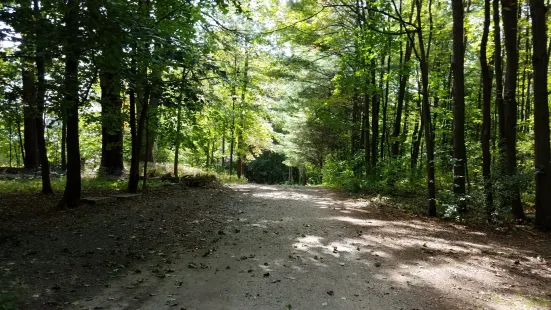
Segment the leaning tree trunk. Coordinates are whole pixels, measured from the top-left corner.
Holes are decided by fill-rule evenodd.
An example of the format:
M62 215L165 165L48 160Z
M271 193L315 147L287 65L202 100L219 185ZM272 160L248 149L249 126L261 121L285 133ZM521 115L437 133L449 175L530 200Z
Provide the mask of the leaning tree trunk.
M65 18L66 25L65 64L64 88L65 92L64 103L67 113L67 163L66 184L63 197L59 206L77 207L80 201L81 187L80 160L79 139L79 95L78 72L78 55L80 47L77 43L79 38L78 37L79 0L68 0Z
M533 49L532 62L534 74L534 116L535 168L536 174L535 178L536 190L536 197L535 201L536 213L536 219L535 224L542 228L551 229L551 193L548 192L551 185L550 144L549 137L550 137L549 114L547 81L548 82L547 71L549 63L549 55L546 50L547 44L546 8L543 0L530 0L530 8L532 20Z
M453 151L454 162L453 169L453 191L458 201L458 212L466 212L465 188L466 154L464 129L465 119L464 84L464 57L465 53L464 44L464 9L462 0L452 0L453 20L453 91Z
M516 95L517 81L518 61L519 57L517 47L517 29L518 25L517 14L517 0L502 0L502 13L504 29L504 35L506 54L506 68L504 93L505 113L505 143L506 169L509 180L509 193L507 199L510 204L513 216L518 219L523 219L524 215L518 184L516 180L517 168L516 158L517 120L517 110Z

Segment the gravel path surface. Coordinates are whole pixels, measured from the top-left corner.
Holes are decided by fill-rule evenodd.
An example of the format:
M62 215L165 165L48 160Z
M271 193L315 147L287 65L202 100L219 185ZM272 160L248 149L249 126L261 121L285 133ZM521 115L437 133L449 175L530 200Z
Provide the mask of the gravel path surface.
M233 210L224 219L220 230L206 236L209 245L185 250L177 248L157 260L149 259L111 280L102 289L93 291L67 306L76 309L451 309L549 309L551 293L550 242L533 236L510 236L511 232L477 231L452 223L404 214L371 200L347 199L321 188L254 185L233 185L226 195L209 195L210 190L204 190L204 205L224 205ZM181 219L182 225L196 225L200 230L202 225L200 219L192 222ZM545 253L535 253L536 248L547 248ZM530 249L523 248L527 243L534 244Z

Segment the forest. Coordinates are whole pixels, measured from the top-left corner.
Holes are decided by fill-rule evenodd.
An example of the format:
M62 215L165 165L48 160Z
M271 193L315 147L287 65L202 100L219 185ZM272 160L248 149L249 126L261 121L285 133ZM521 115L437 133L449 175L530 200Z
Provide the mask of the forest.
M110 296L130 309L140 308L137 299L116 291L109 281L123 281L116 287L141 286L144 279L122 280L122 270L163 281L184 272L205 272L222 254L217 241L227 237L226 246L237 246L250 234L242 249L256 249L255 238L277 251L296 241L289 252L271 252L314 269L337 258L341 267L360 263L364 249L374 244L387 250L372 250L366 266L383 273L381 284L397 275L391 259L403 254L404 264L420 265L423 255L436 256L455 266L448 279L477 264L471 261L476 254L489 265L475 277L499 277L503 274L513 282L484 294L470 282L456 282L478 292L476 299L429 274L414 288L415 277L401 283L409 287L403 305L431 309L463 309L510 301L503 309L550 307L548 245L551 224L551 142L549 111L550 0L196 0L4 0L0 5L0 271L0 309L117 308L86 297L73 301L71 296ZM284 297L261 304L268 291L253 292L254 286L238 293L254 304L229 301L228 309L313 308L308 299ZM268 285L297 280L295 275L277 279L279 264L276 260L244 269L225 282L262 271L254 281L269 280ZM191 285L189 304L200 309L219 309L199 297L208 290L182 280L175 287ZM242 251L217 268L215 274L240 269L228 262L245 264L262 258ZM146 304L152 309L185 304L173 294L161 301L152 292ZM352 310L359 294L343 295L339 305L317 300L314 304ZM107 206L85 208L87 196L110 196ZM371 240L375 225L394 241ZM448 304L439 299L415 298L416 294L456 298ZM372 299L377 310L394 308L384 300ZM326 299L340 292L326 287L320 289ZM258 219L257 224L239 224L245 215ZM329 226L323 214L332 214L331 220L346 224ZM156 267L137 265L136 261L150 261L158 260ZM187 259L184 267L175 264L180 254ZM90 267L105 275L94 280ZM33 274L38 277L35 284L23 283ZM67 272L81 265L75 279ZM89 232L88 241L79 240L84 229ZM342 239L342 235L354 236L356 244ZM277 291L294 296L290 286ZM136 196L135 202L112 202ZM315 287L321 283L301 283L302 287ZM190 252L208 250L201 258ZM384 290L370 296L394 295ZM12 291L21 299L12 303ZM408 239L397 232L410 231ZM38 286L50 286L43 294ZM467 278L477 273L464 271Z
M455 1L451 3L432 0L361 2L333 1L249 2L127 1L5 1L1 7L0 161L2 166L40 171L42 194L52 193L52 172L65 178L64 195L60 206L78 206L85 169L102 176L128 176L127 190L133 194L139 190L140 174L146 187L148 163L166 163L166 170L177 176L181 164L241 178L248 169L253 176L272 174L272 181L331 185L355 192L388 192L426 197L426 213L461 218L468 212L490 222L515 219L522 222L529 213L542 229L551 225L550 168L548 78L550 44L547 31L549 3L537 0L519 3L515 0Z

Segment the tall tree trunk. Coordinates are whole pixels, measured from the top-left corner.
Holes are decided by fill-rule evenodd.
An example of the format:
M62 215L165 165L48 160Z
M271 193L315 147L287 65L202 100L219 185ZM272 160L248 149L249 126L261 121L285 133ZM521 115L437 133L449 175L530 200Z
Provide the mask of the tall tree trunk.
M372 109L371 122L372 130L371 153L371 166L374 170L377 164L378 158L378 151L379 125L379 117L380 97L379 93L380 89L376 86L376 63L373 57L371 64L371 81L374 91L372 95Z
M131 193L137 193L139 180L139 155L141 148L141 141L138 136L137 121L137 117L136 88L138 83L137 74L137 62L136 58L138 53L136 44L132 47L131 74L132 78L129 84L129 98L130 120L131 142L131 162L129 176L128 191Z
M62 119L61 140L61 171L66 171L67 167L67 160L66 156L67 152L66 151L67 131L66 124L67 126L66 115L66 110L63 106L62 109Z
M520 93L521 99L521 103L519 109L519 121L525 121L528 119L528 115L524 113L526 112L525 105L527 101L527 97L529 97L530 91L526 87L526 80L528 75L527 70L529 70L530 64L530 39L529 37L530 27L526 27L525 38L525 56L523 60L522 66L521 88ZM523 124L522 128L524 132L528 130L529 125Z
M145 152L145 159L143 169L143 175L142 190L146 190L148 175L147 176L148 161L149 151L150 151L148 147L146 147ZM145 123L145 145L147 146L149 142L150 136L150 127L149 129L150 122L149 109L146 110L144 117L146 118ZM147 103L147 107L149 107L149 103Z
M139 160L140 144L137 138L136 117L136 104L135 79L133 83L129 83L129 98L130 120L131 142L131 162L129 176L129 180L128 191L131 193L137 193L138 189L139 175ZM135 74L135 55L132 60L133 71Z
M453 153L454 161L453 170L454 178L453 191L458 201L458 212L466 212L465 183L465 177L466 155L464 128L465 120L464 83L464 56L465 52L464 43L464 9L462 0L452 0L453 20L453 85L453 97L454 101L453 112Z
M495 210L493 200L493 192L491 176L491 153L490 149L491 129L491 100L492 78L487 59L487 45L489 36L491 0L485 0L484 9L484 22L480 53L480 61L482 77L482 132L481 136L482 158L482 171L484 186L485 201L487 214L487 218L489 222L493 220L493 214Z
M401 71L400 75L397 102L396 113L393 131L392 134L394 141L392 148L392 154L395 158L399 153L400 143L400 134L401 120L404 102L406 94L406 86L409 79L409 67L408 65L411 57L412 51L411 43L407 42L406 47L404 61L401 65Z
M365 171L367 177L370 172L371 163L370 154L370 140L369 109L368 80L366 76L365 78L363 90L363 97L364 101L363 108L363 125L362 125L365 129L364 147L364 151Z
M353 161L358 148L359 142L362 131L358 132L358 121L361 117L360 109L359 104L359 96L357 87L354 86L354 93L352 99L351 127L350 142L350 151L351 149L350 157Z
M179 154L180 143L181 121L181 109L180 102L178 106L177 117L177 135L175 145L174 160L173 173L175 177L178 177Z
M405 115L404 128L402 136L406 135L405 128L406 130L407 116L407 108L403 109L404 101L406 98L407 89L406 88L410 73L409 64L412 56L414 37L408 35L408 40L406 44L404 59L401 53L400 62L399 86L398 91L396 112L394 125L392 135L394 141L392 147L392 156L397 157L400 153L400 145L403 140L400 135L401 119L403 110L406 110ZM415 7L415 2L412 0L409 22L411 23ZM402 30L403 26L401 22L400 29ZM402 7L400 4L400 15Z
M383 126L381 141L380 152L380 156L382 160L384 157L384 143L388 142L387 131L387 111L389 96L390 69L391 63L391 40L389 40L389 52L388 56L386 72L387 76L386 79L385 92L383 108L383 119L382 128Z
M24 163L25 161L25 156L23 142L22 134L21 129L21 117L19 111L18 105L15 105L16 113L16 118L17 132L19 144L19 149L21 153L21 159ZM19 157L18 156L17 164L19 167L20 163Z
M510 181L509 187L510 193L507 198L510 204L513 216L519 219L524 219L523 207L521 202L519 189L516 181L517 167L516 159L517 117L517 109L516 96L518 67L517 32L518 23L517 16L517 0L502 0L502 13L504 29L504 35L506 54L506 69L504 95L505 111L505 144L506 166L507 173Z
M149 138L147 142L144 141L144 150L143 157L140 158L144 161L155 162L154 149L155 142L157 138L157 129L159 126L159 119L157 111L162 94L162 69L157 66L153 66L154 68L151 77L150 97L148 107L148 113L147 120L149 123Z
M184 67L182 74L181 80L180 91L178 99L177 115L177 119L176 138L175 145L174 164L173 173L175 177L178 177L179 153L179 150L181 142L181 119L182 107L183 103L182 100L184 97L184 89L186 74L186 70Z
M80 47L78 44L79 38L78 33L79 7L80 5L79 0L68 0L66 6L67 9L65 17L66 28L65 61L65 65L64 88L65 92L64 103L67 113L67 163L66 184L63 197L60 202L60 206L75 207L79 205L81 192L80 155L79 140L79 90L78 71L79 53Z
M106 66L99 68L100 72L101 102L102 109L101 113L102 123L102 141L101 166L108 175L120 175L124 169L123 160L123 120L121 112L122 105L122 101L120 97L121 87L121 82L117 67Z
M496 91L495 103L498 119L498 141L499 157L501 173L505 173L505 111L503 99L503 63L501 43L501 35L500 28L501 26L500 19L499 0L493 0L492 4L493 8L494 43L494 62L496 85L495 83Z
M232 84L231 91L232 103L231 116L230 141L230 161L229 166L230 164L229 171L230 177L232 176L233 170L233 159L234 155L235 137L235 107L237 92L236 94L237 89L235 83L236 85L237 81L233 81ZM234 69L235 77L237 80L237 56L234 56Z
M124 168L123 163L123 117L121 111L122 107L121 90L122 83L120 74L123 61L123 50L120 40L122 40L122 30L113 12L114 9L109 2L102 3L98 0L89 0L86 2L90 18L90 24L92 35L92 39L96 41L97 47L101 52L96 63L99 73L101 93L101 114L102 136L102 145L100 167L107 175L121 175ZM101 9L105 12L102 14Z
M224 120L223 125L222 135L221 150L221 156L222 154L221 161L222 171L225 171L225 158L226 160L225 149L226 131L226 123Z
M246 103L246 98L248 83L249 59L248 46L248 42L246 42L245 49L245 61L243 71L243 78L241 86L240 114L240 125L238 129L237 142L238 142L237 147L238 162L237 163L237 175L240 180L243 174L243 170L245 159L245 151L246 146L244 140L244 132L245 128L244 117L243 113Z
M429 98L429 76L428 55L428 51L426 51L422 29L421 8L421 0L415 0L418 30L416 31L419 48L415 52L420 64L422 91L422 118L424 122L424 131L426 148L427 176L427 188L428 192L427 207L427 212L429 216L436 216L436 192L434 160L434 145L431 121L431 112ZM429 0L429 19L432 20L431 12L432 0ZM431 45L431 35L429 32L429 38L427 46ZM413 44L412 36L409 41Z
M37 170L39 167L39 157L37 137L36 119L40 118L36 103L37 94L35 86L34 75L31 70L33 68L23 68L22 73L22 82L23 90L22 94L24 121L24 143L25 155L24 164L27 169ZM26 66L25 61L22 66Z
M536 219L535 224L539 227L547 229L551 229L551 194L548 189L551 187L550 143L549 139L550 135L548 95L548 78L549 54L546 50L547 42L546 7L543 0L530 0L530 9L532 20L533 51L532 60L534 75L534 116L535 168L536 174L535 178L536 190L535 209L536 207Z
M414 173L417 166L419 156L421 140L423 131L424 122L421 104L422 99L421 98L422 91L421 87L421 83L418 79L417 83L418 87L418 98L416 102L417 106L417 111L419 116L416 121L412 135L412 147L411 154L410 171L410 175L413 180Z

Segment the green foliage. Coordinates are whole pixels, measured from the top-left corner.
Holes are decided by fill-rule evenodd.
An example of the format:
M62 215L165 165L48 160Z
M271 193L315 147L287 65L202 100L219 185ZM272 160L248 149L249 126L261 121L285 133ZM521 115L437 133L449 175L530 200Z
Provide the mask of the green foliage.
M251 182L257 183L280 184L288 180L289 167L283 164L285 159L284 155L268 151L264 152L258 157L248 163L245 173L246 178Z

